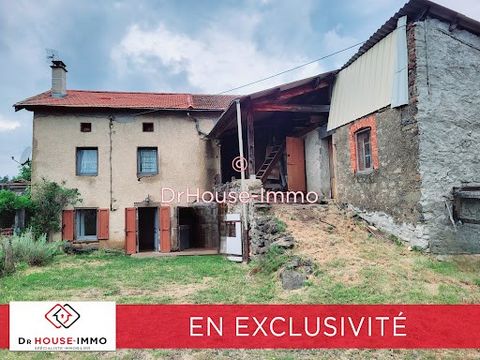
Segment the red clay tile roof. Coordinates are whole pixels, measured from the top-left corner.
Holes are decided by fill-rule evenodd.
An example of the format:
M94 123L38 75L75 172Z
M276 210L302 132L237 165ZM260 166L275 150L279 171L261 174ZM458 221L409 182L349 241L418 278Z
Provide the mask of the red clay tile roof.
M230 103L234 99L238 97L233 95L203 95L174 93L122 92L99 91L67 90L67 95L62 98L55 98L51 96L50 91L31 97L19 102L14 105L16 111L23 109L32 110L39 107L57 107L80 108L106 108L129 109L154 109L177 110L192 110L223 111Z

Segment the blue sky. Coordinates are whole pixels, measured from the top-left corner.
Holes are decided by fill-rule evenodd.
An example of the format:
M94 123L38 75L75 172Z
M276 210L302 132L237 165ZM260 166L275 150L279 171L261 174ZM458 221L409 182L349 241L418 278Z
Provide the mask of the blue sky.
M404 4L404 0L319 0L171 1L136 0L132 1L0 0L0 176L17 174L17 164L11 160L11 156L18 158L24 149L31 145L32 113L25 110L15 113L12 106L15 102L50 89L50 69L46 57L46 48L56 49L68 68L67 89L216 93L244 84L339 50L366 39ZM330 70L343 64L355 52L352 50L266 82L236 92L247 93ZM437 0L441 4L480 20L480 0Z

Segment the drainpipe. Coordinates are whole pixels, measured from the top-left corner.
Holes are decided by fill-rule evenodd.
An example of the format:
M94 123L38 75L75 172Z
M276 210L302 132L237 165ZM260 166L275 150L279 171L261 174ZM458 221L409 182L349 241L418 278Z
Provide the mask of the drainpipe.
M204 132L200 129L199 120L190 114L190 112L187 112L187 117L194 121L196 130L198 134L201 138L203 140L207 140L207 138L208 134Z
M240 170L241 178L241 192L245 191L245 170L243 167L244 152L243 151L243 138L242 129L241 112L240 101L238 98L236 101L237 129L239 148L239 154L241 161L242 166ZM243 251L245 252L247 248L248 221L247 216L247 203L242 201L242 208L243 226L244 232L242 237L243 241ZM248 258L248 254L244 255L244 259Z

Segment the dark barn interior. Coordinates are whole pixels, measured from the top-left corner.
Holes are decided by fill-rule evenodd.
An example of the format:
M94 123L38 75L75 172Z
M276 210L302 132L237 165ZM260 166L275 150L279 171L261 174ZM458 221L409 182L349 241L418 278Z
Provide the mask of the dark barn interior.
M290 190L297 190L304 191L301 177L305 176L304 171L305 165L293 166L291 157L296 153L300 153L299 162L303 161L303 144L299 141L288 141L289 138L302 140L303 136L314 129L326 124L328 117L333 73L326 73L316 77L288 84L279 88L270 89L241 98L243 145L244 156L248 161L249 166L246 176L260 178L266 189L285 191ZM239 155L236 110L234 103L222 116L212 131L210 137L220 140L221 148L221 167L223 183L240 178L240 173L232 168L232 160Z

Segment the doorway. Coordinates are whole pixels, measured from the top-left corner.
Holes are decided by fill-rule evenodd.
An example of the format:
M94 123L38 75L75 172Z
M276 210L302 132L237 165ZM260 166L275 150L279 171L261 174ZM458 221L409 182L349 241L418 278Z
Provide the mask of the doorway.
M178 238L179 250L182 251L198 249L218 249L219 245L218 212L217 206L198 204L197 206L185 207L178 207Z
M306 192L306 184L305 161L304 142L303 138L287 137L286 138L287 167L288 189L290 191L297 191Z
M138 207L138 252L153 251L158 251L158 209L155 207Z

